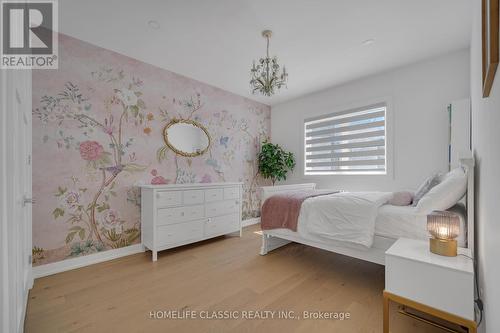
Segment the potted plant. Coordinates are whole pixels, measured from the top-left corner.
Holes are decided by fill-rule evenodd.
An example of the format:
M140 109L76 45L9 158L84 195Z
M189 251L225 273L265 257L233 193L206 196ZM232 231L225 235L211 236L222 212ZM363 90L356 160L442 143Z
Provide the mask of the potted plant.
M288 171L293 171L295 164L295 158L293 153L284 151L279 145L265 141L262 144L261 150L258 156L258 162L259 172L265 179L271 179L273 185L274 187L276 181L286 180Z

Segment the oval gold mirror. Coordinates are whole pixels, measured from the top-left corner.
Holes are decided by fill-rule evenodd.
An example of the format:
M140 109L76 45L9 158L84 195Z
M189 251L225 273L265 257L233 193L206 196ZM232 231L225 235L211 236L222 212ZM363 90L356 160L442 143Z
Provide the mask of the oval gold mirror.
M177 154L186 157L195 157L204 154L209 149L211 141L210 136L206 128L197 122L192 120L174 119L166 125L163 131L164 140L167 146Z

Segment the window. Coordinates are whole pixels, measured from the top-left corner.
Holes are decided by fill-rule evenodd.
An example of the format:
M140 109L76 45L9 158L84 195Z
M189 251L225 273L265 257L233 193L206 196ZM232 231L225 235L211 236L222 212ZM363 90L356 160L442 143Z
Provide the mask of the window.
M309 175L352 174L386 174L387 168L386 143L386 117L387 105L383 103L377 104L307 119L304 121L305 143L304 174Z

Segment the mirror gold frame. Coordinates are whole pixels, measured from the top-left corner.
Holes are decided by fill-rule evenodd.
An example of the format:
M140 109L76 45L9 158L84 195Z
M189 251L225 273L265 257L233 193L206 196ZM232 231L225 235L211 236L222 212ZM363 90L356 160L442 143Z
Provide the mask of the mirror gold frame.
M202 155L207 152L211 145L212 140L210 135L208 131L204 126L197 122L193 120L187 119L173 119L163 128L163 137L166 145L173 151L177 154L186 157L194 157ZM206 148L200 151L194 153L190 153L182 151L173 146L168 139L168 135L167 130L172 126L180 123L189 124L201 129L206 135L208 139L208 144Z

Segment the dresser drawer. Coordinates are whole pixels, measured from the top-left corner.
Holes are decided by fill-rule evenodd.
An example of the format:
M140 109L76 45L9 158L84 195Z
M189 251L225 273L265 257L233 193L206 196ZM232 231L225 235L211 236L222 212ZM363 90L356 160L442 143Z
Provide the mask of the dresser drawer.
M239 205L238 200L225 200L227 201L223 201L211 203L206 204L206 215L207 217L211 217L225 215L233 213L237 213L239 210Z
M180 191L158 191L156 194L156 201L157 207L161 207L178 206L182 204L182 192Z
M204 192L206 191L200 190L191 190L187 191L183 191L183 202L185 205L196 204L200 204L204 202Z
M209 218L205 225L205 235L210 236L219 235L236 231L239 231L240 226L240 222L237 214L230 214L232 215L218 216L220 217Z
M197 240L203 238L204 222L203 220L199 221L192 221L180 224L161 226L157 227L157 242L158 246L172 245L192 240Z
M157 225L165 225L178 223L191 220L199 219L204 217L204 205L198 205L196 206L189 206L170 208L166 208L158 209L157 214Z
M224 188L224 200L237 199L239 198L239 188L235 187L226 187L228 188Z
M223 200L223 190L222 188L218 188L216 189L209 189L205 190L205 201L208 202L218 201Z

